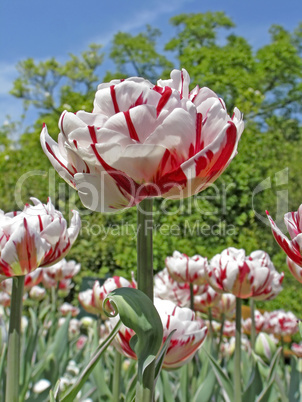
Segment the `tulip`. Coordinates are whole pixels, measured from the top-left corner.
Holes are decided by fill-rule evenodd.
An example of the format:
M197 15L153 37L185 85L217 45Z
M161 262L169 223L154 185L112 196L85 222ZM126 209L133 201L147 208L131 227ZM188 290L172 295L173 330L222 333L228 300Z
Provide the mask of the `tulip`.
M278 310L271 312L265 312L264 315L265 322L263 327L263 331L274 335L283 337L287 335L291 336L298 332L298 320L296 316L291 312L286 312L283 310Z
M51 387L51 382L45 379L42 379L38 381L38 382L34 384L33 388L33 392L37 394L39 394L45 391L49 388Z
M104 282L102 286L100 285L99 281L95 281L93 288L93 305L98 309L99 313L103 313L103 302L107 297L109 293L118 288L124 287L137 288L136 283L133 278L131 282L124 278L117 276L109 278ZM115 311L108 301L107 306L108 311Z
M281 289L281 285L283 278L283 274L278 274L273 265L267 253L260 250L255 251L247 258L243 249L238 250L231 247L219 254L214 256L206 270L209 284L219 292L226 292L234 294L237 298L253 298L257 300L266 300L275 296Z
M73 278L75 275L79 273L81 266L81 264L77 264L74 260L67 261L64 257L62 260L44 270L44 274L45 274L50 278L57 282L64 280Z
M160 197L178 199L194 195L208 187L220 176L236 154L238 143L244 127L240 111L236 108L232 117L227 114L224 102L210 89L196 87L189 93L190 78L187 70L172 70L171 79L165 81L159 80L156 86L142 78L134 77L123 80L115 80L99 85L95 98L93 112L89 113L80 111L75 114L64 111L59 122L60 131L57 144L49 135L45 124L41 133L41 145L48 158L61 177L77 190L84 206L90 209L103 212L110 212L134 206L149 197Z
M302 282L302 266L301 266L297 264L292 260L288 257L287 258L287 264L290 271L296 280L298 280L301 284Z
M296 264L302 267L301 241L301 233L302 223L301 219L302 215L302 203L297 212L289 212L284 215L284 221L290 236L291 240L283 234L269 214L267 211L267 213L274 237L279 245L285 252L290 259Z
M204 258L199 255L195 255L192 257L188 257L188 256L177 251L174 251L173 255L166 258L165 263L170 275L175 281L183 283L190 283L198 285L204 285L206 282L205 271L205 267L207 264L207 258Z
M74 210L70 225L67 229L67 223L62 214L56 210L49 199L47 204L43 204L35 198L31 198L34 205L25 205L23 212L4 214L1 210L0 217L0 274L7 277L18 276L23 276L33 271L39 267L44 267L55 263L64 257L70 249L78 234L80 229L80 221L79 214Z
M88 289L86 290L78 293L78 299L82 307L83 307L85 311L91 314L95 314L97 315L100 313L98 308L95 307L93 297L93 291L92 289Z
M229 293L223 293L220 298L219 303L212 307L212 313L213 317L218 319L222 319L222 315L223 316L228 319L233 319L235 315L236 303L236 298L233 294Z
M265 323L265 319L263 315L257 310L256 310L254 315L255 319L255 329L257 333L261 332L263 328ZM248 319L243 320L242 324L244 332L248 334L251 334L252 326L252 319L250 318L246 318Z
M61 305L63 306L60 306L60 311L63 316L65 316L69 314L70 313L72 317L76 317L79 313L80 312L78 308L66 302Z
M154 277L154 295L158 298L164 300L169 300L176 304L177 306L182 307L188 307L190 303L190 285L187 283L180 283L175 281L170 275L167 268L164 268L163 270L157 273ZM193 285L193 292L194 296L202 293L204 287L202 286Z
M256 338L255 351L264 361L269 363L277 350L276 345L277 340L273 337L272 336L262 332L260 332Z
M218 304L220 299L221 299L221 294L216 292L211 286L205 284L202 294L194 296L194 310L197 311L204 313L208 313L209 309Z
M0 294L0 305L4 307L9 307L11 303L11 297L8 293L4 292L1 291Z
M299 358L302 358L302 343L300 342L299 344L295 343L294 342L291 346L291 349L295 355Z
M195 353L201 346L207 335L207 329L202 320L196 320L194 312L187 308L181 308L177 306L172 302L167 300L155 299L154 304L160 316L163 326L163 344L172 330L176 329L171 338L170 343L163 364L163 369L175 369L189 362L193 357ZM113 343L119 351L128 357L136 359L136 355L130 346L130 340L134 333L132 329L128 328L123 325L119 331ZM110 318L109 326L114 326L118 317Z
M36 301L40 301L43 300L46 294L46 290L45 289L38 286L33 286L30 291L29 294L30 298Z

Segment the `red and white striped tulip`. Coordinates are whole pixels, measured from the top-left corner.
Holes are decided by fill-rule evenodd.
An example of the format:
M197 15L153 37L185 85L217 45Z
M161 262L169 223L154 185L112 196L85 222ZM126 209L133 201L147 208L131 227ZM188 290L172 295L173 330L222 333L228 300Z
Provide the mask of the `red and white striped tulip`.
M49 198L47 204L43 204L35 198L31 198L34 205L25 205L23 212L16 212L5 214L1 211L0 216L0 275L8 277L25 275L35 270L39 267L43 267L51 265L63 258L68 252L76 238L79 232L81 224L78 212L74 211L69 228L67 228L67 223L62 214L57 209L56 211Z
M302 358L302 343L300 342L299 344L295 343L294 342L291 346L291 349L295 355L299 358Z
M221 298L221 294L215 291L211 286L206 284L207 285L204 285L202 293L194 296L194 310L197 311L204 313L208 313L209 309L218 304Z
M298 280L301 284L302 282L302 266L301 266L297 264L292 260L288 257L287 258L287 264L290 271L296 280Z
M51 266L43 270L43 273L47 275L50 278L57 282L64 280L73 278L75 275L79 273L81 266L82 265L73 260L71 260L67 261L64 257L62 260Z
M207 329L202 320L196 320L194 312L187 308L180 308L170 301L155 298L154 304L160 316L163 326L163 344L170 333L170 332L176 329L172 336L163 364L163 369L175 369L189 362L193 357L195 353L201 346L207 335ZM134 334L134 331L128 328L123 325L113 342L119 351L128 357L136 359L136 355L131 348L129 343L131 338ZM111 326L114 325L119 316L111 318L109 322Z
M87 290L80 292L79 291L78 298L79 302L86 312L97 315L101 313L100 312L99 309L95 306L94 302L93 291L92 289L87 289Z
M267 312L264 313L265 323L263 327L263 331L273 335L282 337L287 336L291 336L298 332L299 328L298 327L298 320L296 316L291 312L286 312L283 310L275 310L277 311Z
M205 275L205 268L208 264L207 259L202 257L199 255L194 255L193 257L189 257L185 254L183 254L178 251L174 251L172 256L166 257L165 263L170 275L175 281L183 283L190 283L198 285L203 285L207 282Z
M170 275L167 268L164 268L163 270L157 273L154 277L154 296L160 299L165 300L169 300L176 304L177 306L182 307L188 307L190 304L190 287L189 283L180 283L175 281ZM193 294L196 295L201 293L204 287L202 286L193 285Z
M257 310L256 310L254 314L255 320L255 328L257 333L261 332L263 328L265 323L265 319L263 315ZM242 321L242 327L244 332L249 335L250 333L251 335L252 324L252 320L249 316L248 318Z
M212 314L213 318L220 319L222 319L222 315L223 316L228 319L233 319L235 315L236 307L236 296L230 293L223 293L220 298L219 303L212 307Z
M223 101L211 89L196 87L189 93L190 76L185 69L181 71L173 69L170 80L159 80L155 86L145 79L136 77L100 84L95 96L93 112L89 113L82 111L75 113L63 112L59 122L60 131L57 144L49 135L45 124L41 133L42 148L61 177L77 190L83 205L90 209L103 212L110 212L134 206L147 197L159 197L179 199L196 194L208 187L220 176L236 154L238 144L244 125L240 111L236 107L232 118L228 115Z
M257 300L266 300L275 296L281 289L281 283L283 278L283 274L279 275L275 269L267 253L260 250L254 252L248 257L245 256L245 251L230 247L219 254L213 257L207 269L208 282L213 288L219 292L225 292L234 294L237 298L253 298Z
M302 203L296 212L289 212L284 215L284 221L291 239L289 241L288 237L283 234L269 214L267 211L267 213L274 237L279 245L285 252L290 259L296 264L302 267L302 241L301 243L302 235Z
M78 308L74 306L69 303L66 302L62 304L59 309L60 309L61 314L64 316L68 315L70 313L72 317L76 317L79 313L80 312L79 308Z

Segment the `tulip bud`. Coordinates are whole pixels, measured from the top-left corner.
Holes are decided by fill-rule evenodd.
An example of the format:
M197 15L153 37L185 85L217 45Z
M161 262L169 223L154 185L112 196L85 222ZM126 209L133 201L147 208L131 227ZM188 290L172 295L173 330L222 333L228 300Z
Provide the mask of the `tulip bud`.
M276 345L275 338L265 333L261 332L257 337L255 345L255 350L256 354L260 356L265 362L269 363L271 360L277 349Z

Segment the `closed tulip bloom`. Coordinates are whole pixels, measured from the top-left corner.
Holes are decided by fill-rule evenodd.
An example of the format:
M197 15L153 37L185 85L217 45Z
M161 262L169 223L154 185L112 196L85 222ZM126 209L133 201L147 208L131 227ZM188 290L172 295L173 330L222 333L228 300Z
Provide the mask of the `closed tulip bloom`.
M181 283L177 282L171 277L167 268L164 268L163 270L157 273L154 277L154 296L160 299L165 300L169 300L176 304L177 306L182 307L188 307L190 304L190 287L189 283ZM202 293L203 286L193 285L193 294L196 295Z
M302 358L302 343L300 342L299 344L295 343L294 342L291 346L291 349L295 355L299 358Z
M290 271L296 280L298 280L301 284L302 282L302 266L301 266L297 264L292 260L288 257L287 258L287 264Z
M79 308L78 308L74 306L69 303L65 302L60 307L60 311L63 316L65 316L69 314L70 313L72 317L76 317L79 313L80 312Z
M265 300L272 297L280 291L274 281L278 278L280 279L280 285L284 275L279 276L268 256L264 251L260 250L255 251L248 257L245 256L245 251L242 249L239 250L231 247L219 254L213 257L207 269L207 275L209 283L213 288L219 292L226 292L231 293L240 298L253 298L257 300Z
M269 335L263 332L260 332L256 338L255 349L256 354L258 354L265 362L269 363L272 359L277 349L276 344L277 340L271 335Z
M52 279L56 281L59 281L72 278L79 273L81 266L82 265L73 260L67 261L64 257L62 260L51 266L45 269L44 272L46 274Z
M24 286L24 290L27 291L29 291L32 287L36 286L41 283L43 276L43 269L41 268L36 269L36 270L31 272L25 276Z
M147 197L183 198L196 194L211 185L225 169L236 154L238 142L244 127L240 111L236 108L232 117L228 115L223 101L210 89L197 87L189 92L190 77L186 70L172 70L171 79L165 81L159 80L156 86L144 79L136 77L100 84L95 96L93 112L89 113L82 111L75 113L63 112L59 122L60 131L57 144L49 135L44 125L41 135L42 148L61 177L77 190L83 204L89 209L108 212L134 206Z
M78 293L78 299L81 305L84 309L86 311L91 314L96 314L96 315L100 314L100 313L99 309L95 306L94 302L93 291L92 289L88 289L86 290Z
M222 293L219 302L214 306L212 308L212 315L213 317L218 319L222 319L222 315L223 316L228 319L230 319L234 318L236 309L236 298L233 294L229 293Z
M35 198L31 198L34 205L25 205L23 212L4 214L1 210L0 217L0 274L8 277L25 275L33 271L39 267L43 267L54 264L65 256L71 247L79 232L80 228L80 219L78 213L74 210L69 229L67 223L62 214L56 210L49 199L47 204L43 204Z
M286 312L283 310L274 310L276 311L268 312L264 312L265 323L263 327L263 331L273 335L282 337L287 336L291 336L298 332L298 320L296 316L291 312Z
M267 213L274 237L279 245L285 252L290 259L296 264L302 267L301 241L302 235L302 230L301 232L302 224L302 203L297 212L289 212L284 215L284 221L291 239L289 241L288 237L283 234L269 214L267 211Z
M34 286L30 289L29 294L30 298L36 301L40 301L43 300L46 294L46 290L43 288L39 286Z
M192 283L198 285L202 285L206 283L205 270L206 265L207 267L207 258L204 258L199 255L194 255L193 257L189 257L185 254L183 254L177 251L174 251L172 256L166 257L165 263L170 275L175 281L183 283Z
M203 291L201 294L194 296L194 310L200 312L207 313L209 309L218 304L220 299L221 299L221 294L217 292L209 285L204 285Z
M268 254L260 249L256 251L252 252L248 258L253 264L255 275L253 286L253 299L258 300L270 300L274 298L281 292L282 288L281 284L284 278L284 273L279 274L276 270Z
M207 329L202 320L196 320L194 312L187 308L180 308L170 301L166 300L155 299L154 304L160 316L163 326L163 344L170 333L170 332L176 329L171 338L169 346L163 364L163 369L175 369L189 362L193 357L195 353L201 346L207 335ZM129 343L131 338L134 334L134 331L128 328L123 325L113 342L119 351L129 357L136 359L136 355L131 348ZM110 318L110 326L114 326L118 317Z
M257 333L262 331L263 328L265 323L265 319L263 315L257 310L256 310L254 314L255 320L255 328ZM252 323L252 319L250 317L242 321L242 326L245 333L250 334L251 334Z

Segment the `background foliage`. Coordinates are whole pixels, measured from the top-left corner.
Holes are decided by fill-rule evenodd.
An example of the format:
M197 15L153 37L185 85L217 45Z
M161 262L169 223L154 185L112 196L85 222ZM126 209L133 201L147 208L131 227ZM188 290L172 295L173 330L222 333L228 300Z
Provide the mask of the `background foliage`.
M47 124L49 131L56 139L58 119L62 111L91 110L96 86L100 82L132 75L140 75L154 82L158 78L167 78L172 68L186 68L190 74L192 86L209 86L225 100L230 114L235 105L245 114L246 128L240 142L238 155L215 185L196 198L178 202L157 200L155 205L154 270L163 269L165 258L176 249L189 255L197 253L210 258L228 246L246 249L247 253L259 248L268 252L273 259L277 269L285 271L284 290L276 300L265 304L265 309L284 307L302 315L301 302L294 296L300 285L291 276L286 267L284 254L275 243L265 217L266 208L281 223L283 214L290 210L297 210L302 200L300 174L302 167L301 151L302 65L302 23L292 33L274 24L270 29L270 43L258 49L253 49L246 39L229 32L234 25L233 21L222 12L210 12L203 14L183 14L173 17L170 22L175 28L175 36L159 52L160 31L149 26L136 36L121 31L113 37L110 53L104 54L101 44L93 44L80 55L70 55L68 61L60 63L54 58L40 62L30 59L20 61L17 67L19 75L11 92L15 97L23 99L25 109L36 108L40 115L18 140L13 140L19 122L11 121L0 129L0 167L1 209L8 211L19 208L33 195L45 202L49 194L62 213L69 214L72 207L82 210L83 229L69 256L82 263L82 276L93 275L104 277L113 273L129 277L136 269L135 208L116 215L104 215L85 210L81 205L76 194L54 171L40 147L39 137L43 121ZM109 57L114 64L116 71L104 72L101 66L105 57ZM264 186L260 192L256 188L262 181ZM162 207L168 208L169 214L162 213Z

